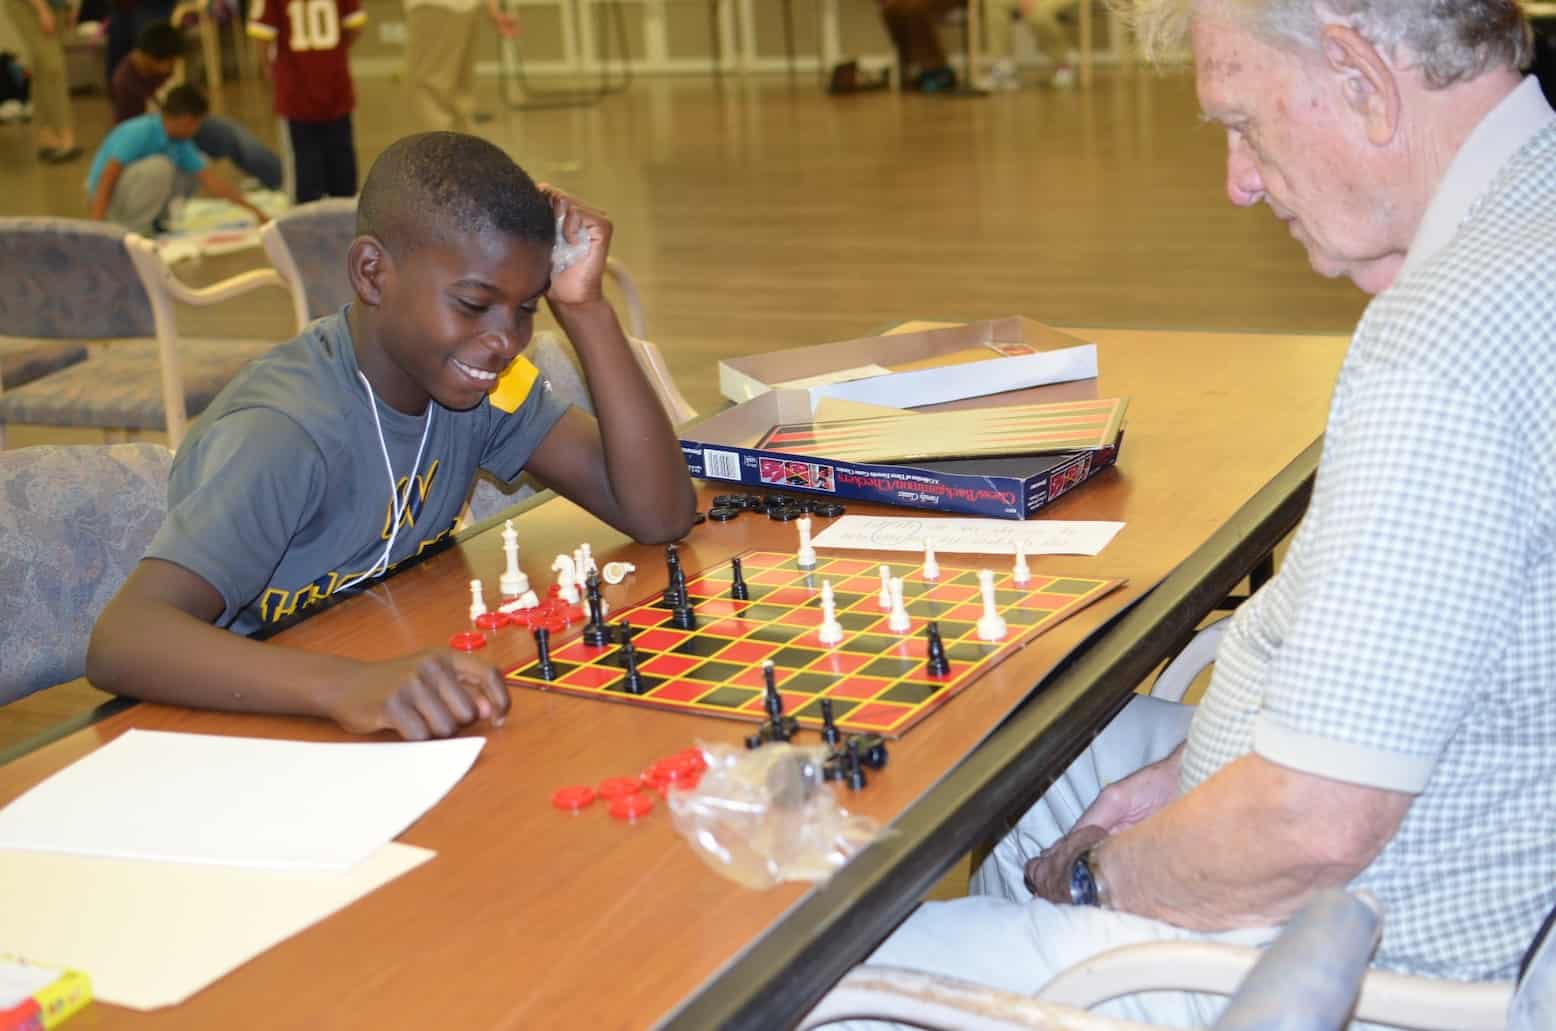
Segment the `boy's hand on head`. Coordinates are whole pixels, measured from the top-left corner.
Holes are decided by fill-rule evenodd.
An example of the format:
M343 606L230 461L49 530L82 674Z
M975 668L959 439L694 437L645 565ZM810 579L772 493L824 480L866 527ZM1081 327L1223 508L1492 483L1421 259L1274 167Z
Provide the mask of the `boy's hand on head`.
M589 303L603 299L603 280L613 228L610 222L602 212L584 205L546 183L539 187L551 200L553 212L561 221L559 247L565 243L576 244L586 239L590 245L584 256L563 271L554 270L547 297L552 303L568 305Z
M445 649L430 649L411 656L386 662L363 664L341 687L330 705L330 715L347 731L366 734L390 728L409 741L447 737L477 720L488 719L498 727L510 706L509 692L496 668L469 655Z

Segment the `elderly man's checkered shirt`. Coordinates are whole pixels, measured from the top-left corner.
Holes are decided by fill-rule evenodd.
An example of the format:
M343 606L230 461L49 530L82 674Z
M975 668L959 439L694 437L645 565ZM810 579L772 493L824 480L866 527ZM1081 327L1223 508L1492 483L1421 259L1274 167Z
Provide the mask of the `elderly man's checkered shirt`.
M1311 508L1278 577L1239 611L1221 647L1214 679L1191 731L1180 778L1186 791L1249 750L1290 768L1416 795L1398 835L1353 885L1376 893L1385 906L1382 966L1447 977L1507 977L1556 895L1556 128L1536 134L1500 172L1445 249L1373 302L1360 324L1336 388Z

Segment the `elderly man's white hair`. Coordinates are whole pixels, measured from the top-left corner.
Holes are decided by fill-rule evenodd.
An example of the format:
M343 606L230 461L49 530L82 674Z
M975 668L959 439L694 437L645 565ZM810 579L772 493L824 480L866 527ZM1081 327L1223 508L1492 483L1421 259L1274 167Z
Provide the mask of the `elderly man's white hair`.
M1146 54L1154 60L1187 47L1191 16L1197 8L1231 16L1270 42L1291 49L1316 49L1323 24L1343 24L1351 27L1380 50L1409 65L1419 66L1427 84L1435 89L1475 78L1492 67L1526 68L1532 55L1532 32L1517 0L1324 0L1318 4L1311 0L1109 0L1134 26Z

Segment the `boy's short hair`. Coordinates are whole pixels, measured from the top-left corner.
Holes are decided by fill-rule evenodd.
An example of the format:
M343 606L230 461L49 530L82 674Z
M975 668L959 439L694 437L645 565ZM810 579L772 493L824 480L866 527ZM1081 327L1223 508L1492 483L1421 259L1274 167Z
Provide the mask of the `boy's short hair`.
M453 132L432 132L406 136L390 145L371 165L358 201L356 233L377 237L393 254L410 253L421 243L456 233L465 234L495 230L549 249L555 243L555 222L549 201L532 180L502 149L479 137Z
M194 86L187 84L182 84L169 91L162 103L162 112L169 117L205 116L208 112L208 104L204 95Z
M185 49L183 35L172 25L164 20L147 25L138 36L135 48L159 60L170 60L181 56Z

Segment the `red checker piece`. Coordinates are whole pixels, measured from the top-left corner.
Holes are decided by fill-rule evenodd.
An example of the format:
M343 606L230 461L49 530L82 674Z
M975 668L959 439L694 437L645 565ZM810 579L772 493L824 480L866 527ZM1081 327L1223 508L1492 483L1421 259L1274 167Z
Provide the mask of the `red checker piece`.
M600 797L613 800L639 792L643 786L639 780L629 777L612 777L604 780L598 785L597 792Z
M483 630L494 630L507 626L511 622L507 614L496 611L489 611L477 617L475 621L476 625Z
M449 640L450 647L464 651L473 651L485 646L487 642L486 636L478 631L465 631L453 634Z
M628 822L632 822L652 811L655 804L653 797L648 794L639 792L623 796L614 800L610 807L610 814L613 818Z
M593 803L596 797L596 793L594 789L586 785L574 785L560 788L552 795L552 803L556 808L568 811L576 812Z

